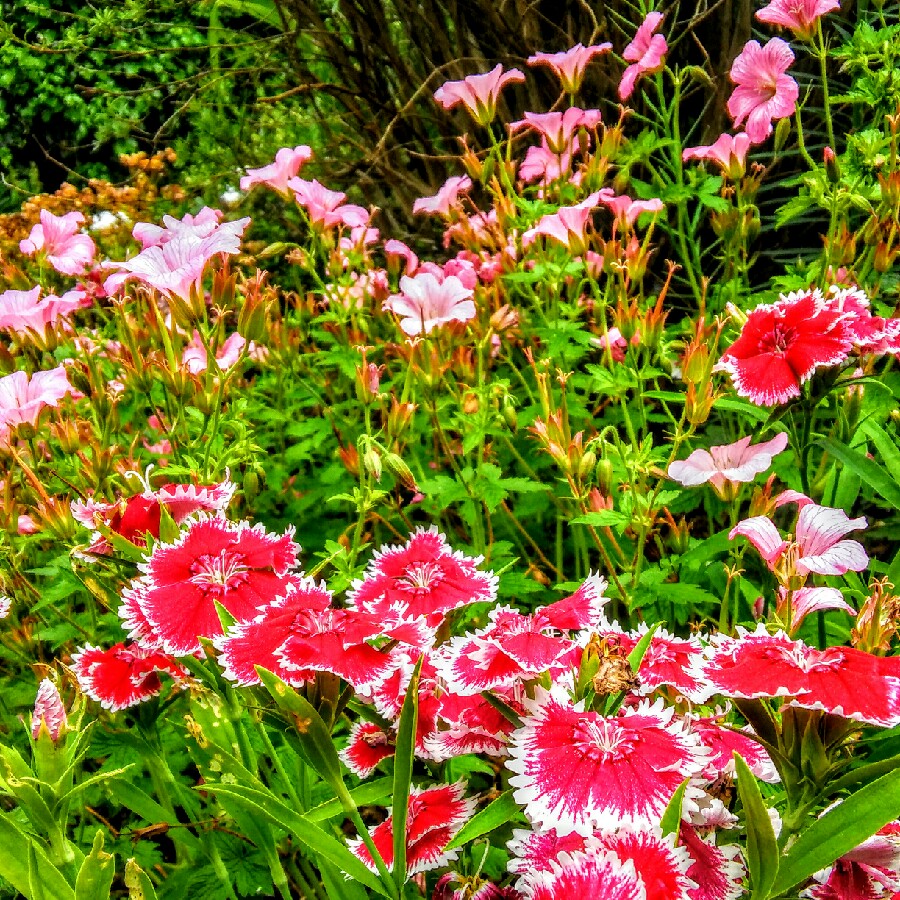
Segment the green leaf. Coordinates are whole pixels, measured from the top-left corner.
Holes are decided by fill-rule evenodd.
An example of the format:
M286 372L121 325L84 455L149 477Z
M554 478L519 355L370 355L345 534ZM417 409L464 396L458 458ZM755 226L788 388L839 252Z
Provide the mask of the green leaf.
M132 857L126 863L124 880L129 892L129 900L158 900L156 892L150 878L140 867Z
M393 785L393 779L385 777L362 784L349 792L357 806L363 806L379 804L391 797ZM324 821L342 814L344 810L344 804L338 799L333 799L306 811L303 815L311 821L316 822Z
M78 873L75 886L75 900L108 900L113 879L115 875L115 855L103 852L104 840L103 829L98 829L95 835L91 852L86 856Z
M402 707L398 725L394 766L392 817L393 839L393 875L398 891L401 891L407 877L407 824L409 799L415 750L416 734L418 720L419 678L424 657L420 657L408 686Z
M32 855L39 869L44 890L54 900L75 900L74 891L60 872L50 861L42 847L36 845L32 839L25 835L7 815L0 814L0 876L12 885L17 891L30 900L32 896L30 885L30 869L29 860Z
M747 836L747 859L752 891L751 900L767 900L779 869L779 851L771 820L769 816L755 777L741 756L735 751L734 758L736 770L738 790L744 812Z
M488 833L505 824L520 814L520 808L513 798L513 792L509 790L501 794L486 807L470 819L466 824L450 841L446 846L444 850L452 850Z
M630 517L620 512L613 510L603 510L589 513L570 519L570 524L583 524L595 527L620 527L626 525L630 522Z
M830 438L821 438L816 441L824 450L857 474L886 501L895 508L900 508L900 486L879 463L835 440Z
M786 893L818 871L830 865L838 858L856 847L896 817L900 802L900 768L871 782L815 821L802 833L784 856L770 896L775 896Z
M687 786L691 778L686 778L679 786L674 793L666 808L661 820L661 827L663 836L670 834L677 833L680 827L684 797Z

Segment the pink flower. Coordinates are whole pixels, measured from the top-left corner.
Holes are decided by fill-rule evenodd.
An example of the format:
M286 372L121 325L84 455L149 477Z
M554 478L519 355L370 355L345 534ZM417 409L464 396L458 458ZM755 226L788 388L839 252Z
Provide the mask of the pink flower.
M404 546L383 546L368 567L362 580L354 582L347 599L350 606L363 612L379 615L386 619L400 613L409 618L424 616L429 625L436 627L448 612L470 603L495 601L498 579L493 573L480 571L476 568L483 557L469 558L449 547L444 536L433 525L429 530L418 529Z
M625 195L616 195L611 188L602 188L598 194L599 200L611 209L619 224L633 225L642 213L649 212L654 213L659 212L665 207L659 197L647 201L633 200Z
M737 181L744 175L747 155L751 142L749 137L744 131L736 135L723 134L711 145L688 148L684 149L682 155L683 162L691 159L710 160L718 164L721 168L732 180Z
M686 460L673 462L668 469L669 477L685 486L696 486L709 481L720 495L727 483L749 483L758 475L768 470L774 457L786 449L788 442L787 433L780 433L767 442L751 445L752 435L747 436L732 444L711 447L709 451L702 449L695 450Z
M53 682L46 678L41 681L36 696L32 719L31 730L32 738L37 742L42 731L46 732L52 741L56 742L65 733L68 724L66 712L62 699L56 686Z
M486 126L493 120L500 91L507 83L523 83L525 79L524 74L516 68L505 72L499 63L495 68L488 73L468 76L460 81L448 81L434 93L435 100L442 105L444 109L450 109L462 103L479 124Z
M274 162L261 168L253 169L248 169L246 175L240 179L240 187L241 191L247 191L257 184L265 184L283 196L289 196L288 180L298 175L302 166L312 158L313 154L311 148L305 144L291 148L282 148L277 151Z
M240 239L250 219L246 218L220 224L223 213L219 210L204 206L196 215L185 214L181 220L164 214L162 226L151 223L137 223L132 230L133 237L141 243L143 249L154 246L160 246L180 235L189 235L199 240L216 233L227 235Z
M195 519L173 544L157 543L149 559L141 568L143 575L132 582L123 595L123 604L119 612L134 638L147 647L156 647L175 655L186 655L199 649L199 636L214 638L223 632L214 601L221 603L236 620L243 621L254 617L271 598L283 595L288 585L299 580L293 573L297 565L298 546L293 542L291 529L282 535L269 534L261 525L251 526L246 522L232 523L220 516Z
M744 734L722 725L723 713L708 717L691 718L691 728L700 738L702 744L709 753L707 766L703 773L703 777L711 782L725 775L733 777L735 770L733 753L738 752L756 777L769 783L776 783L780 781L780 777L768 754L761 744Z
M781 621L785 623L790 633L794 633L806 616L813 612L839 609L855 617L856 611L845 601L840 589L828 587L805 587L789 592L784 586L778 589L778 601L775 613Z
M762 48L756 40L748 42L733 64L730 75L732 80L737 86L726 104L736 128L746 121L746 132L751 142L762 143L773 130L772 121L793 115L799 91L796 81L785 73L794 60L794 55L787 43L778 38L772 38Z
M384 251L387 262L388 268L391 272L396 274L400 261L403 261L404 265L403 274L408 275L414 274L419 264L419 259L413 250L403 242L395 239L391 239L384 243Z
M215 355L217 365L220 371L225 372L235 365L239 359L242 351L247 342L238 332L233 332L218 348ZM196 330L194 336L182 353L182 363L191 374L198 374L207 370L208 366L208 354L199 334ZM251 341L251 350L253 345Z
M549 184L568 174L571 169L572 155L569 150L559 154L552 152L546 142L542 140L541 144L529 147L519 168L518 176L524 183L530 183L539 179L542 185Z
M556 213L544 215L536 226L526 231L522 236L522 243L525 248L534 241L537 236L542 235L549 237L576 253L582 252L586 242L586 227L592 212L596 208L601 192L595 192L579 203L570 207L560 207Z
M10 613L12 606L12 598L7 595L0 595L0 619L5 619Z
M584 47L580 42L566 51L552 53L540 52L528 58L527 62L529 66L545 65L551 68L560 81L563 91L572 95L578 92L588 65L594 57L611 49L612 45L608 41L601 44Z
M424 789L413 786L409 795L407 818L407 872L409 876L445 865L458 857L459 850L444 852L444 847L472 815L475 808L475 800L465 797L466 783L459 782ZM393 815L370 830L372 840L388 868L393 869ZM368 849L360 839L351 843L351 849L371 870L376 868Z
M584 852L563 853L553 861L549 872L536 873L524 880L526 895L530 900L561 900L565 898L596 898L600 900L647 900L648 896L643 882L631 861L624 862L614 853L591 847Z
M369 212L360 206L345 204L346 194L328 189L316 180L309 181L295 177L287 181L287 187L293 191L297 203L305 209L313 225L328 228L336 226L345 226L353 229L367 226L370 218Z
M661 69L664 63L662 58L668 51L667 42L663 36L654 33L660 25L664 17L661 12L651 12L646 17L637 32L634 39L625 49L623 53L624 59L632 64L627 67L620 82L618 90L620 99L627 100L633 92L637 79L645 74L653 73Z
M78 233L79 226L86 220L81 212L70 212L60 218L43 208L40 212L40 222L34 225L28 238L20 241L19 248L22 253L30 256L42 250L47 261L56 271L66 275L80 275L93 261L96 250L93 240L89 236Z
M874 316L869 309L870 301L864 291L855 287L841 288L834 284L827 292L826 304L831 310L842 314L845 325L853 342L855 352L861 355L866 354L880 355L885 353L900 354L900 319Z
M723 355L715 370L730 373L736 392L758 405L778 405L801 396L800 386L811 378L818 368L838 365L844 361L852 350L853 342L843 313L832 308L817 290L782 296L776 304L758 306L749 314L739 337Z
M555 827L562 835L574 831L589 835L594 828L615 828L626 824L647 825L658 820L681 781L700 772L705 767L705 757L697 740L660 700L652 705L645 701L635 708L623 708L617 716L607 717L573 708L568 701L537 687L536 699L525 703L531 714L511 737L509 767L515 774L510 780L516 801L524 807L527 817L543 827Z
M71 290L60 297L50 294L40 300L41 286L36 286L29 291L8 290L0 294L0 329L7 329L19 335L26 335L30 329L42 337L47 326L52 326L75 310L82 307L86 294L80 289Z
M400 294L393 295L384 302L383 308L401 316L400 327L408 335L412 336L431 333L435 328L456 321L465 323L476 316L476 308L472 298L473 290L464 286L457 276L447 276L441 282L433 273L420 271L416 276L403 276L400 280Z
M118 711L134 706L159 694L162 688L159 673L165 673L177 679L188 676L188 672L173 659L165 654L142 648L134 644L127 645L120 643L106 650L87 645L73 655L72 667L82 691L110 711Z
M31 376L20 370L0 378L0 442L8 441L10 429L25 423L35 426L43 409L47 407L57 407L61 399L72 391L63 365L50 370L36 372Z
M830 867L815 874L816 884L807 891L810 900L871 900L877 898L895 897L900 888L900 824L896 821L887 824L874 835L840 858Z
M841 540L848 532L865 528L867 524L865 517L850 519L843 510L806 503L801 508L798 516L794 542L790 543L781 537L771 520L763 516L753 517L739 523L728 535L732 539L739 535L747 537L763 557L770 569L774 571L783 559L787 571L801 575L816 573L822 575L842 575L849 571L863 571L870 561L865 550L856 540Z
M740 848L736 845L716 845L714 835L710 835L705 839L700 837L696 829L682 820L679 832L679 841L688 851L691 857L691 864L686 875L697 886L688 891L689 900L738 900L746 895L744 882L745 872L741 863Z
M460 194L466 193L472 189L472 180L467 176L451 176L434 196L416 199L413 206L413 214L420 214L437 215L445 218L449 216L452 208L457 206Z
M573 137L579 128L594 129L600 124L602 118L599 110L583 110L575 106L562 112L555 111L539 114L525 111L523 120L509 124L510 132L529 128L542 136L551 152L558 155L571 151Z
M839 0L771 0L768 5L756 12L756 17L759 21L790 29L798 39L809 41L814 36L818 19L830 12L840 8Z

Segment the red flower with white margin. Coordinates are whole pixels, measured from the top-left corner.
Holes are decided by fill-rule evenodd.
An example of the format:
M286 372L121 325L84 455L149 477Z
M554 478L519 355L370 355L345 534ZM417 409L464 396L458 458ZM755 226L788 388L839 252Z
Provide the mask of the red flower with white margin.
M391 735L375 723L362 720L354 724L351 730L346 747L338 755L350 771L360 779L365 779L371 776L380 762L394 754L395 748Z
M234 624L223 636L216 639L215 645L221 653L219 660L225 677L244 687L261 684L255 666L263 666L294 687L311 680L316 676L312 670L302 671L283 667L279 654L280 649L294 631L302 615L310 611L321 612L330 607L332 595L323 584L317 584L313 578L303 577L288 585L284 595L263 607L254 618Z
M53 682L46 678L41 681L36 695L31 724L31 735L34 740L38 740L41 730L46 731L52 741L56 741L64 734L68 724L65 708L57 687Z
M819 651L780 632L770 635L762 624L752 633L739 627L737 639L716 634L707 649L708 658L700 669L708 685L708 693L748 699L790 697L794 705L884 727L900 724L900 679L887 674L891 670L882 659L849 647L834 647Z
M704 778L713 781L725 775L734 776L734 752L739 753L755 776L760 779L769 783L776 783L780 781L780 777L764 747L745 733L720 725L724 712L710 717L701 717L687 716L691 728L699 737L702 744L706 747L710 754L707 766L703 773Z
M627 100L633 92L637 79L641 76L659 71L663 65L663 56L669 51L665 37L654 33L660 26L664 17L661 12L650 12L640 26L633 40L628 44L623 53L623 58L632 64L626 68L619 85L618 93L621 100Z
M868 296L858 288L842 288L834 285L828 289L826 301L830 308L844 315L846 326L852 337L855 353L879 355L887 353L900 354L900 319L874 316L869 309L870 303Z
M570 900L574 898L591 898L595 900L646 900L647 896L643 883L631 861L623 862L613 852L590 848L584 852L563 853L552 863L550 871L537 873L525 880L524 893L531 900Z
M772 120L791 116L794 112L799 94L797 82L785 73L794 61L794 55L787 43L779 38L771 38L764 47L754 40L748 42L732 65L730 76L736 87L727 103L728 112L733 117L735 129L746 121L745 130L752 143L762 143L773 130Z
M614 833L601 834L597 836L601 846L613 852L622 862L631 861L646 891L646 900L688 900L690 889L697 885L686 876L691 863L691 858L685 847L674 847L674 836L663 837L658 829L648 830L619 829Z
M573 594L560 600L535 610L534 615L536 620L542 623L542 627L549 627L561 631L576 631L588 629L598 629L607 625L603 611L610 599L603 594L608 585L607 580L598 574L591 573Z
M155 544L150 560L139 567L143 573L125 592L119 613L135 639L148 646L176 655L186 655L199 650L199 636L213 638L223 633L215 605L217 600L238 622L253 618L260 608L285 592L289 584L296 583L298 576L294 574L299 547L292 539L292 528L282 535L269 534L262 525L250 526L248 522L234 523L219 516L201 518L192 522L173 544Z
M679 833L680 844L687 848L692 860L686 876L697 886L688 891L689 900L737 900L745 895L744 882L745 872L740 856L740 848L736 845L717 846L711 838L704 840L690 824L682 821Z
M531 56L526 60L529 66L545 65L552 69L560 81L563 91L571 95L577 93L581 85L587 66L594 57L610 50L613 46L607 42L586 47L579 43L566 51L552 53L540 52Z
M475 808L475 800L465 797L466 786L464 781L425 789L412 786L409 797L407 819L407 872L409 876L445 865L458 857L458 850L443 852L447 844L472 815ZM393 815L370 830L372 840L388 868L393 869ZM375 866L368 849L361 839L351 842L351 850L374 872Z
M166 673L175 678L187 677L188 672L169 656L155 651L144 649L135 644L127 645L120 643L105 650L87 644L72 656L72 667L82 691L105 708L114 712L128 708L158 695L163 688L158 673Z
M447 613L467 604L479 602L493 602L496 598L498 579L493 573L480 571L475 567L482 561L482 557L471 558L451 549L435 525L428 530L418 529L404 546L385 546L375 554L362 579L355 581L348 595L348 604L361 611L393 619L398 611L408 617L424 616L429 626L437 627Z
M728 372L738 394L761 406L770 406L784 403L801 396L800 387L820 368L838 365L846 359L853 347L853 338L847 323L847 315L828 304L818 290L784 295L773 305L762 304L750 312L738 338L723 355L714 370Z
M624 708L613 718L573 707L564 694L548 692L539 687L534 701L525 701L531 714L511 737L509 767L515 774L509 781L515 789L514 797L532 821L565 834L574 831L588 835L596 828L614 828L625 824L646 825L658 820L681 781L704 770L706 758L698 740L660 699L655 703L643 702L636 708Z
M863 571L870 561L864 547L856 540L841 540L849 532L866 528L867 524L865 517L850 519L843 510L805 502L799 512L793 542L785 541L770 520L763 516L752 517L739 523L729 534L730 539L745 535L759 552L772 571L781 566L788 575L799 574L842 575L849 571Z
M840 858L830 867L814 875L817 884L803 894L811 900L873 900L880 897L887 898L889 892L900 892L900 822L895 821L885 826L874 835Z

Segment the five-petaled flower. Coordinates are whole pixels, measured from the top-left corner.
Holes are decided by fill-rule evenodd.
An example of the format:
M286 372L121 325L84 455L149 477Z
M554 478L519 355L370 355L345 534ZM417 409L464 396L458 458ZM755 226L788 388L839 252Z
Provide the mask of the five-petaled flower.
M759 21L789 29L799 40L811 41L815 34L818 21L824 15L840 8L839 0L771 0L768 4L756 13L756 17Z
M527 61L529 66L545 65L552 69L558 78L563 89L567 94L574 95L578 91L582 83L587 66L594 57L611 49L612 45L607 42L586 47L579 43L574 46L567 51L553 53L539 52L529 57Z
M519 69L512 69L504 72L502 65L498 64L494 69L487 73L469 76L459 81L448 81L435 92L434 99L446 109L450 109L462 103L477 122L485 127L492 121L496 113L496 107L500 92L505 85L511 83L522 83L525 79L524 75Z
M623 58L631 64L625 69L617 91L621 100L626 100L632 95L638 77L658 71L663 67L663 57L669 50L664 36L654 33L660 26L664 17L663 13L651 12L646 17L638 29L634 39L628 44L623 53Z

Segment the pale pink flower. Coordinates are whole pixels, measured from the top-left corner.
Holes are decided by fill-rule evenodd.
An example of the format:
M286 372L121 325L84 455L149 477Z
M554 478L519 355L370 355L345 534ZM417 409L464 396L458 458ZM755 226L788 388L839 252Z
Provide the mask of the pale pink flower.
M459 195L470 191L473 185L471 179L467 176L451 176L434 196L418 198L413 204L413 214L420 214L437 215L445 218L449 216L452 207L456 207L459 201Z
M558 155L550 149L544 139L541 144L529 147L519 168L518 176L523 182L528 183L538 180L543 184L549 184L568 174L571 170L572 154L569 149Z
M0 619L6 618L10 613L12 605L12 598L7 595L0 595Z
M29 329L42 336L47 325L52 326L73 311L83 306L86 294L80 289L72 290L59 297L52 294L40 299L41 287L36 285L31 291L8 290L0 294L0 329L7 329L20 335L25 335Z
M46 677L41 683L37 692L32 718L31 732L33 740L38 740L42 731L46 731L52 741L56 741L64 734L67 727L67 717L64 705L56 685Z
M840 8L839 0L773 0L756 13L756 18L762 22L787 28L800 40L811 40L815 34L818 20L824 15Z
M306 210L312 224L328 228L338 225L354 228L367 226L370 216L367 210L357 205L345 204L346 194L328 189L315 179L311 181L294 177L287 182L287 187L293 191L298 204Z
M505 72L499 63L495 68L488 73L468 76L460 81L448 81L435 92L434 97L446 110L462 103L478 123L486 126L493 120L500 91L507 83L523 83L525 79L524 74L516 68Z
M430 334L435 328L454 321L466 322L475 317L476 313L472 289L465 287L458 277L450 275L444 278L442 282L431 272L421 272L415 276L403 276L400 281L400 293L391 296L384 302L383 308L401 316L400 327L408 335Z
M52 370L36 372L30 378L24 371L17 371L0 378L0 442L7 442L10 429L24 423L36 425L41 412L46 406L56 407L64 396L72 392L64 366L59 366Z
M408 275L414 274L419 265L419 259L413 250L405 243L396 239L391 239L384 243L384 251L389 271L396 272L400 261L402 260L404 264L404 270L403 274Z
M20 514L17 519L17 533L21 535L32 534L36 533L40 530L39 526L32 516L26 513L27 514Z
M198 374L208 369L208 355L198 332L196 330L192 339L183 352L182 357L182 363L191 374ZM216 351L216 363L221 371L226 371L236 364L246 343L245 339L236 331L228 337Z
M274 162L266 166L255 169L247 169L247 174L240 179L240 187L241 191L247 191L257 184L265 184L283 196L289 196L288 180L298 175L302 166L312 158L313 154L311 148L305 144L292 148L284 147L277 151Z
M583 252L586 240L585 230L593 210L597 207L601 192L595 192L576 205L569 207L560 207L556 213L544 215L536 225L522 235L522 243L525 248L541 235L551 238L576 253Z
M837 588L825 587L806 587L790 592L783 587L779 587L776 614L792 633L801 625L804 618L813 612L839 609L855 617L856 612L844 599L843 594ZM790 614L788 617L788 601L790 597Z
M665 37L654 33L662 22L664 15L659 12L651 12L646 17L637 32L634 39L625 49L623 53L624 59L632 64L628 66L623 74L618 90L620 99L627 100L633 92L637 79L645 74L658 71L663 65L663 56L669 51Z
M181 235L188 235L198 240L209 237L214 234L233 237L239 241L251 220L248 217L220 224L223 214L220 210L204 206L196 215L185 214L181 220L164 214L162 226L151 223L137 223L132 230L133 237L141 243L143 249L154 246L160 246Z
M42 251L48 263L59 273L69 275L80 275L93 261L96 249L91 237L77 232L79 227L86 220L81 212L70 212L60 218L43 208L40 212L40 222L34 225L27 239L20 241L19 248L22 253L29 256Z
M709 451L702 449L695 450L686 460L673 462L668 469L669 477L685 486L697 486L709 481L720 494L727 483L747 483L770 468L774 456L784 451L787 446L788 438L786 433L780 433L767 442L751 445L752 436L747 436L732 444L711 447Z
M573 137L580 128L594 129L601 123L602 117L599 110L584 110L574 106L562 112L556 111L545 113L524 112L524 119L508 124L511 132L530 128L544 138L550 151L556 155L571 151Z
M612 45L607 42L596 45L584 47L580 42L568 50L554 53L539 52L528 58L527 62L529 66L545 65L552 69L560 81L563 91L570 94L576 94L580 87L587 67L594 57L611 49Z
M710 160L718 164L728 177L736 181L744 175L747 155L751 142L749 137L745 132L741 132L736 135L722 134L712 145L692 147L684 149L682 156L683 162L691 159Z
M751 142L762 143L773 130L772 121L793 115L799 94L797 82L785 73L794 61L794 54L786 42L778 38L771 38L764 47L754 40L747 43L732 65L730 76L737 86L728 101L727 106L736 128L746 121L745 130Z
M611 209L619 223L633 225L642 214L646 212L655 213L659 212L665 207L660 198L654 198L648 201L638 200L633 200L626 195L616 195L612 188L602 188L598 194L599 200Z

